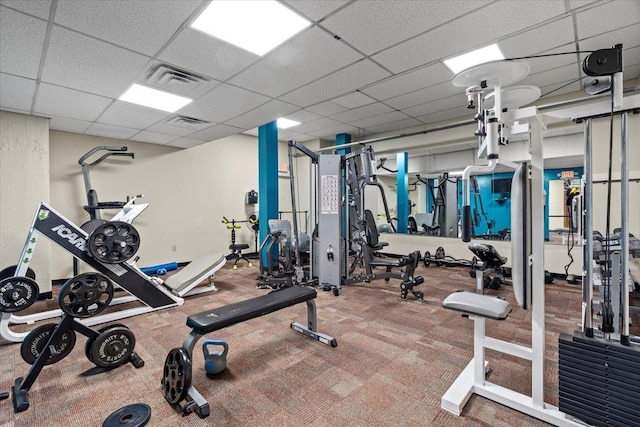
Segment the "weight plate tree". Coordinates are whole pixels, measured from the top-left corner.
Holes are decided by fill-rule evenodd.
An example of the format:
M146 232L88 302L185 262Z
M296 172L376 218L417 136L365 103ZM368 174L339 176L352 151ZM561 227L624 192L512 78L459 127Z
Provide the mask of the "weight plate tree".
M165 399L172 405L176 404L185 399L191 386L192 376L192 368L190 359L187 351L184 348L180 347L171 350L167 356L165 362L162 383Z
M89 250L93 257L102 262L107 263L120 263L129 259L136 253L139 248L140 242L139 234L133 225L119 221L113 221L98 225L88 238Z
M74 317L81 318L85 318L93 316L103 311L110 303L113 297L114 289L112 281L105 275L95 272L81 274L67 281L62 287L58 296L58 302L60 307L63 312Z
M58 324L52 323L47 323L34 329L26 336L21 345L20 352L21 356L25 362L32 365L36 360L39 355L44 349L51 335ZM68 355L72 350L76 341L76 335L73 330L69 329L62 334L60 341L56 343L52 343L53 347L53 352L46 361L45 365L53 364L58 362Z
M27 308L33 304L37 299L39 294L39 288L37 284L32 278L26 277L10 277L0 280L0 312L13 313Z
M131 330L124 326L112 326L101 332L92 341L90 352L90 360L98 366L105 368L114 368L122 365L128 362L134 350L135 344L135 337Z

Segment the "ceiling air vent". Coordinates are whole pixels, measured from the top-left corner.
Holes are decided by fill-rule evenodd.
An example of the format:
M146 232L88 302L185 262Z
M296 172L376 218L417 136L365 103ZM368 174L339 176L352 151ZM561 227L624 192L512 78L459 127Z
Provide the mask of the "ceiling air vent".
M162 90L178 94L193 96L201 93L207 87L209 80L203 77L174 67L166 64L158 64L151 68L147 74L146 84Z
M209 126L210 122L191 117L183 116L178 115L173 117L166 121L166 124L195 131L203 129Z

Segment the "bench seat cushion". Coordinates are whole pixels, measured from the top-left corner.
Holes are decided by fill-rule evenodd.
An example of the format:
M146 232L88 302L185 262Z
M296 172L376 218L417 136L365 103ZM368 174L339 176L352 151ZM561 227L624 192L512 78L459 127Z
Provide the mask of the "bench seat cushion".
M459 311L473 315L499 320L503 320L507 318L512 309L510 305L507 301L491 296L468 292L455 292L446 297L443 303L443 307L450 309Z
M287 307L314 299L317 295L316 290L308 287L290 287L275 291L268 294L217 308L192 315L187 318L186 324L197 333L203 335L244 321L271 313Z

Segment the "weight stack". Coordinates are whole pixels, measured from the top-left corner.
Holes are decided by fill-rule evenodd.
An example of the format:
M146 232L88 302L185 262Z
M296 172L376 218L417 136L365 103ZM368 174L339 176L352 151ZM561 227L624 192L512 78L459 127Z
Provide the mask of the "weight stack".
M559 408L562 412L575 417L591 425L602 426L640 426L640 349L639 345L623 346L618 342L597 338L588 338L582 333L577 332L573 335L561 334L559 340Z
M319 239L315 236L312 240L312 276L314 278L319 278L319 268L320 264L319 255L320 249L319 251L320 244ZM344 254L341 258L340 272L346 272L346 260ZM343 239L341 239L340 248L341 254L345 253L345 244Z

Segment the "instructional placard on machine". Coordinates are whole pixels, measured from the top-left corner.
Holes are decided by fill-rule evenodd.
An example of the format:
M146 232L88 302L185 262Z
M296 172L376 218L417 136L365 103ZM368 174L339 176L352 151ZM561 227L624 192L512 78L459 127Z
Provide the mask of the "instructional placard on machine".
M340 206L339 193L339 184L338 175L321 175L321 214L338 214Z

